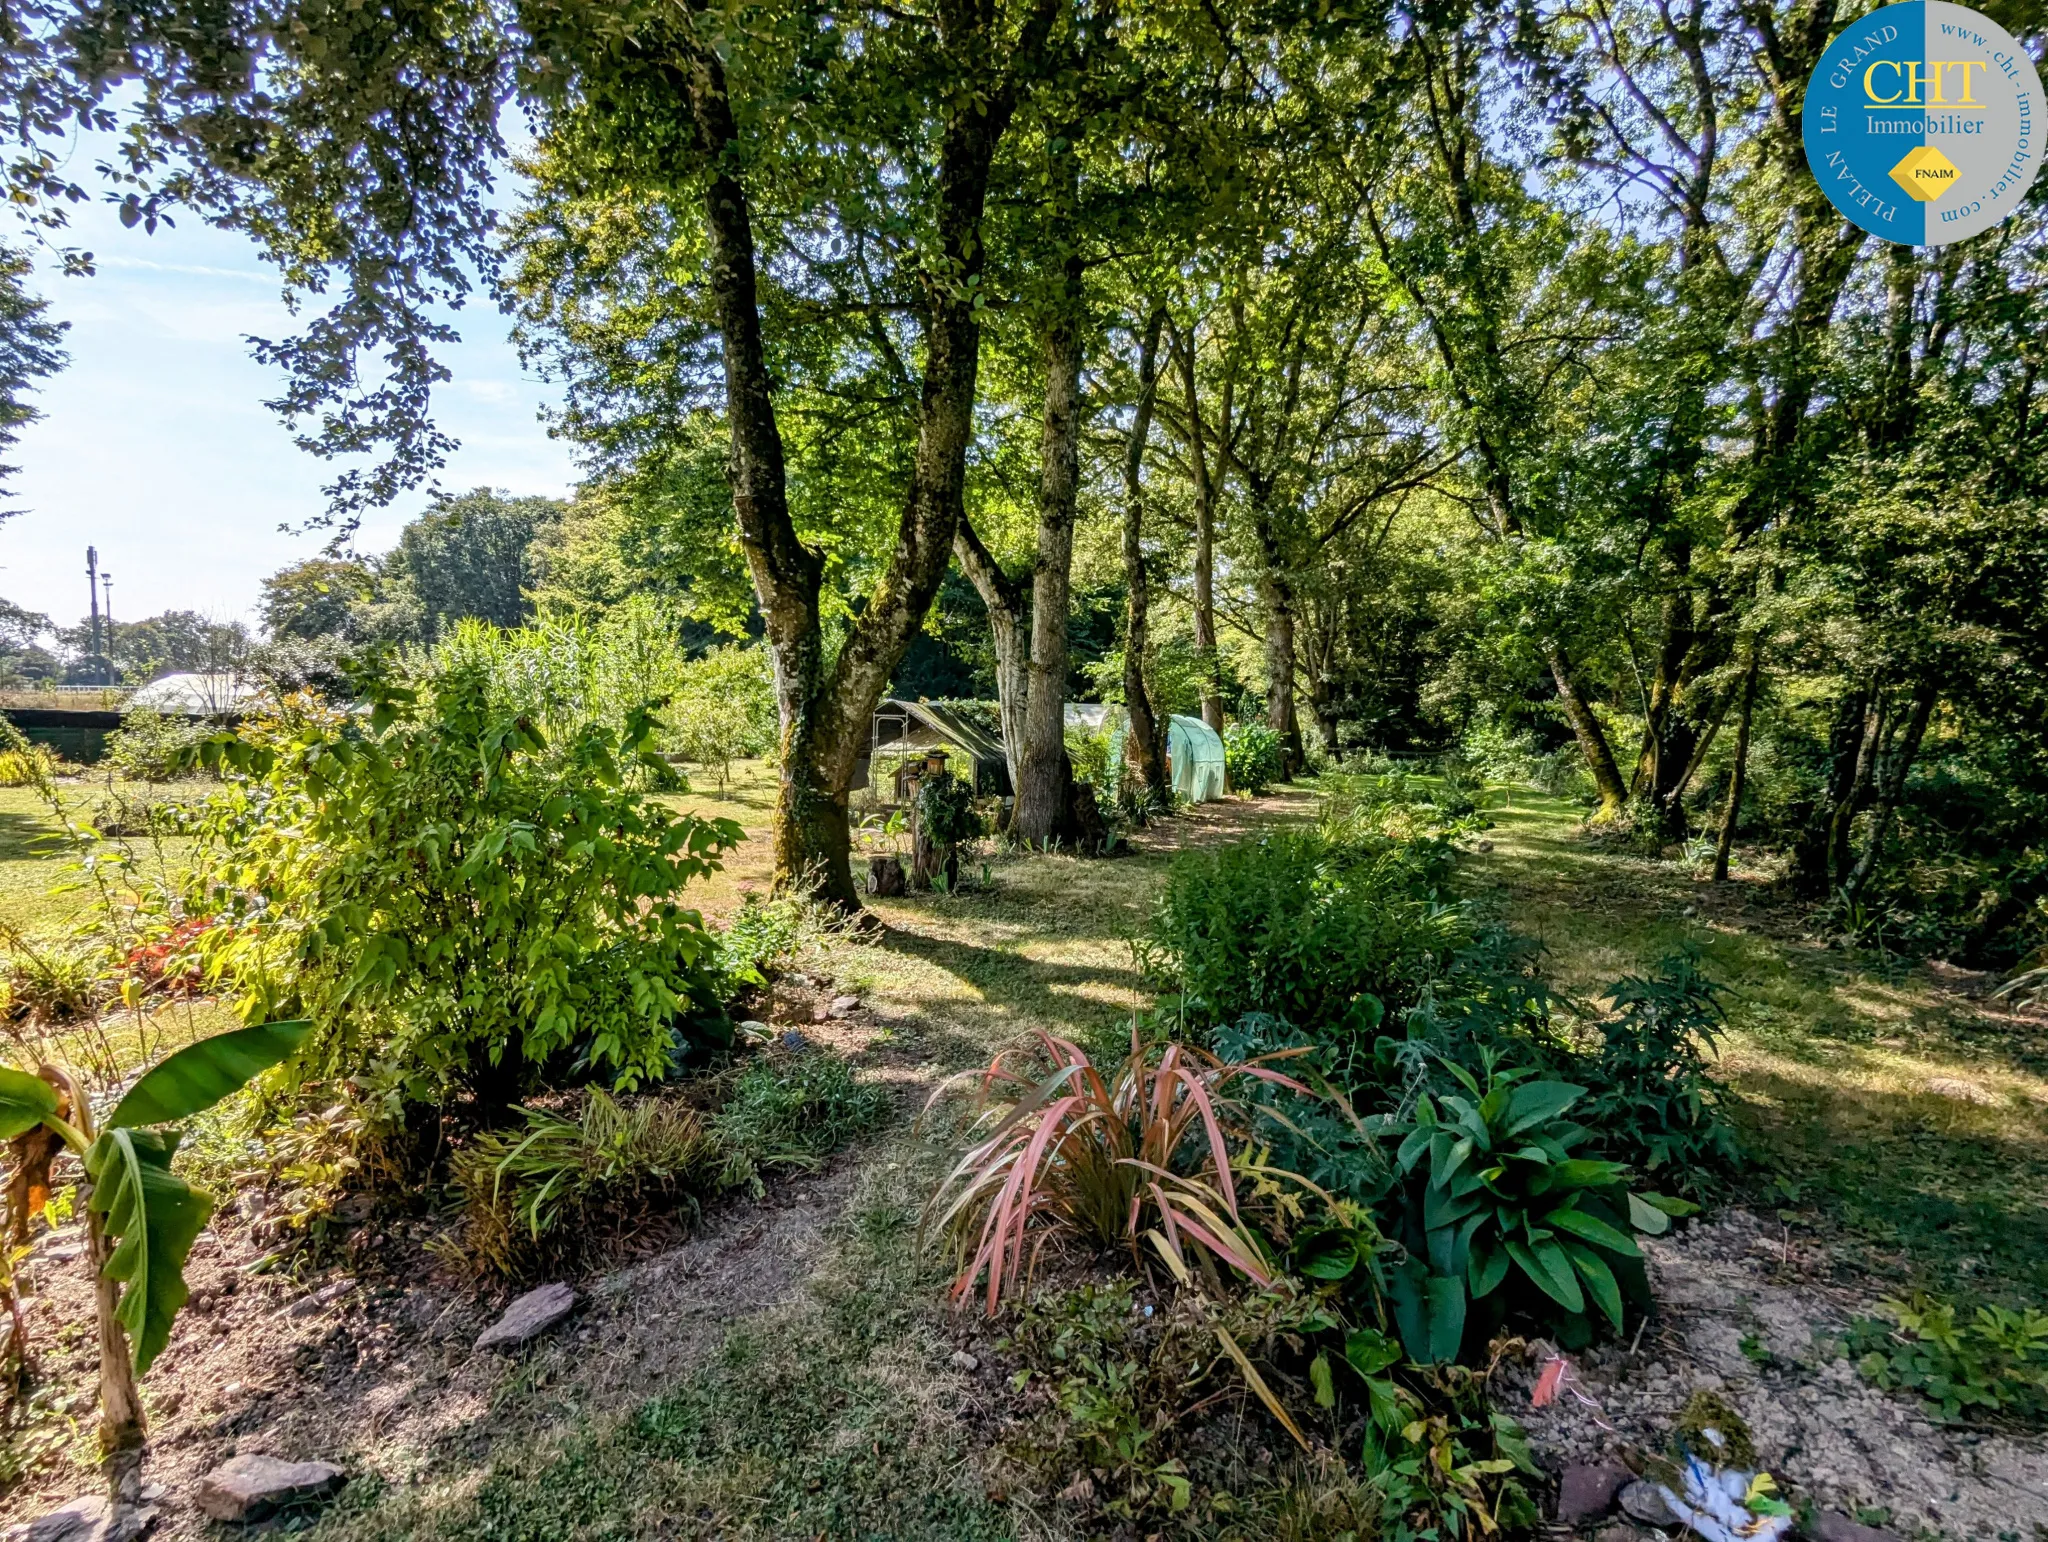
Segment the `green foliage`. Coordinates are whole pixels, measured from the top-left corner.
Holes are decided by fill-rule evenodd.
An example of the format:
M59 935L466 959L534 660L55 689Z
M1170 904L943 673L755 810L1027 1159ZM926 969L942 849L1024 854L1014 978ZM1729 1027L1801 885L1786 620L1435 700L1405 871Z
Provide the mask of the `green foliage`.
M527 1272L536 1265L579 1261L599 1241L640 1228L656 1213L715 1187L720 1151L697 1110L675 1095L645 1097L626 1105L592 1087L572 1117L549 1109L525 1109L523 1129L481 1132L452 1158L451 1177L467 1208L463 1247L470 1261L506 1275Z
M129 1335L136 1374L142 1374L168 1343L173 1319L189 1295L182 1268L212 1209L212 1202L170 1170L178 1134L117 1127L104 1131L83 1156L83 1165L93 1187L90 1205L115 1244L105 1266L105 1276L125 1285L114 1313Z
M210 1037L175 1051L135 1081L108 1118L114 1127L144 1126L181 1121L212 1106L296 1052L312 1027L309 1021L264 1022Z
M1231 790L1254 796L1262 794L1283 775L1285 768L1285 747L1279 735L1262 721L1232 723L1223 732L1226 774Z
M106 757L115 770L129 779L160 784L190 773L195 749L218 730L206 722L180 717L171 717L146 706L134 706L124 711L121 727L107 738Z
M949 773L941 776L925 776L918 783L916 798L918 828L926 839L942 849L954 847L979 838L986 833L985 821L975 803L973 790L967 781Z
M1887 1298L1881 1305L1889 1320L1862 1316L1851 1323L1844 1346L1866 1378L1886 1390L1904 1389L1921 1395L1944 1420L1999 1418L2035 1424L2048 1420L2048 1315L2030 1308L2019 1311L1996 1305L1977 1308L1969 1320L1959 1321L1955 1303L1918 1292L1906 1300Z
M1580 1346L1592 1338L1595 1309L1617 1332L1623 1325L1624 1299L1646 1306L1649 1293L1631 1228L1656 1233L1668 1229L1667 1201L1628 1194L1621 1164L1576 1156L1592 1132L1564 1117L1586 1090L1567 1083L1531 1080L1528 1069L1499 1070L1482 1082L1460 1066L1447 1066L1463 1091L1419 1098L1412 1118L1387 1125L1387 1138L1399 1138L1397 1164L1406 1178L1398 1235L1409 1255L1391 1277L1391 1295L1404 1344L1418 1361L1454 1360L1475 1324L1467 1324L1470 1307L1481 1302L1494 1323L1513 1313L1529 1314L1566 1345Z
M1718 987L1702 973L1696 953L1679 953L1663 960L1647 977L1626 977L1606 990L1614 1015L1601 1024L1602 1044L1596 1055L1578 1058L1571 1071L1590 1088L1580 1114L1595 1131L1599 1148L1680 1192L1698 1197L1740 1164L1742 1151L1720 1105L1725 1093L1708 1068L1724 1025Z
M721 1183L761 1192L763 1175L772 1170L814 1170L836 1149L879 1126L891 1107L887 1088L859 1081L843 1059L825 1052L805 1052L792 1057L776 1056L747 1062L708 1125L722 1157Z
M56 756L44 746L34 745L24 748L0 749L0 787L39 787L46 784L55 771Z
M1186 1292L1143 1304L1129 1281L1041 1294L1020 1313L1015 1331L1000 1346L1019 1368L1025 1419L1007 1446L1012 1457L1056 1492L1085 1475L1080 1507L1090 1520L1172 1533L1252 1538L1471 1538L1533 1525L1538 1516L1524 1481L1541 1478L1515 1422L1488 1409L1483 1377L1457 1368L1437 1369L1405 1363L1399 1346L1372 1327L1350 1327L1317 1288L1222 1297ZM1274 1420L1242 1423L1226 1446L1203 1438L1191 1412L1238 1388L1248 1388ZM1289 1440L1312 1428L1341 1444L1359 1443L1356 1473L1324 1458L1285 1458Z
M633 710L620 735L591 724L552 744L531 721L500 706L488 671L451 665L413 690L373 680L374 709L363 729L316 717L272 723L208 748L233 777L199 821L200 870L187 909L217 917L199 944L209 979L233 983L252 1013L299 1001L316 1024L312 1058L324 1073L358 1078L383 1120L401 1120L408 1105L438 1105L460 1090L489 1108L512 1103L549 1063L605 1075L622 1088L662 1076L683 1058L730 1040L708 928L678 897L741 837L737 826L671 813L624 786L626 767L650 752L652 717Z
M1474 923L1462 908L1440 897L1449 872L1450 852L1441 841L1396 841L1362 834L1337 838L1320 831L1282 829L1248 842L1186 852L1174 860L1139 952L1146 973L1179 992L1179 1008L1189 1025L1205 1030L1256 1012L1313 1028L1321 1040L1368 1051L1385 1018L1414 1004L1425 985L1474 934Z

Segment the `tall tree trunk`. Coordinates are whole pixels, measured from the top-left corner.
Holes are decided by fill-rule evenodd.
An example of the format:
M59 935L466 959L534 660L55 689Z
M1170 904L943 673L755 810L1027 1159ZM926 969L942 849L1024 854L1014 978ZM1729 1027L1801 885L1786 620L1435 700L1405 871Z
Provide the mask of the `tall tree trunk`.
M1285 762L1282 776L1292 778L1306 762L1296 706L1295 677L1296 659L1294 597L1290 586L1282 574L1270 569L1260 579L1260 590L1267 613L1265 656L1268 674L1267 723L1281 737Z
M1835 794L1829 822L1828 851L1828 871L1833 887L1844 887L1853 869L1853 829L1855 817L1868 803L1877 760L1887 727L1886 705L1882 692L1874 690L1863 698L1862 717L1853 755L1844 764L1838 760L1831 779Z
M1028 587L1004 571L982 543L970 520L963 515L955 540L955 555L983 602L990 621L994 651L1000 727L1013 801L1022 782L1021 755L1025 739L1025 713L1029 690L1029 636Z
M1608 821L1619 817L1627 805L1627 790L1605 732L1574 681L1568 661L1561 649L1552 644L1545 652L1561 705L1594 779L1598 801L1595 820Z
M1890 757L1864 852L1843 886L1844 896L1853 900L1864 891L1876 870L1909 773L1917 756L1940 692L1936 682L1924 679L1916 690L1909 719Z
M1073 533L1077 506L1082 351L1080 304L1081 265L1078 254L1067 261L1065 300L1043 334L1046 384L1042 431L1037 554L1034 567L1029 687L1014 828L1023 841L1038 845L1060 832L1065 821L1070 773L1066 760L1064 706L1069 657L1068 630Z
M828 668L820 617L821 557L800 540L789 511L783 450L763 342L749 196L737 170L745 161L720 59L711 49L692 44L676 83L691 107L709 177L704 197L709 250L708 283L721 335L731 446L728 471L742 546L765 622L782 722L773 862L778 889L803 888L849 911L860 907L851 872L847 797L882 692L937 595L960 517L979 361L978 279L986 263L981 228L994 151L1015 110L1015 73L985 96L962 92L940 131L935 258L925 273L925 356L912 479L891 551L854 627ZM967 60L993 57L990 15L967 0L941 0L937 30L946 49ZM1050 0L1038 0L1008 56L1034 62L1044 50L1055 12Z
M1215 493L1207 453L1206 430L1199 403L1195 362L1195 339L1192 330L1178 339L1175 354L1182 381L1195 498L1195 545L1193 559L1194 621L1195 646L1201 669L1201 715L1206 725L1220 734L1224 725L1214 603ZM1225 431L1229 410L1226 384Z
M1151 427L1157 383L1158 350L1165 319L1164 308L1154 308L1147 320L1140 344L1137 399L1123 467L1125 498L1122 532L1122 558L1127 590L1124 644L1123 686L1127 718L1125 753L1147 791L1162 806L1170 803L1171 789L1167 771L1166 737L1144 681L1148 638L1149 586L1142 549L1143 503L1143 458Z
M1748 666L1741 685L1737 736L1730 780L1717 836L1713 882L1728 882L1733 843L1739 824L1741 807L1746 785L1746 772L1755 700L1760 672L1760 647L1753 639Z

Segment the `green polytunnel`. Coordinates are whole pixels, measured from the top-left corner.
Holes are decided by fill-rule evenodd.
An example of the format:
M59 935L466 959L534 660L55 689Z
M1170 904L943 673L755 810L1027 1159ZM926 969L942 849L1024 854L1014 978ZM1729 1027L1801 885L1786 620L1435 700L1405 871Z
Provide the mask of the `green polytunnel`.
M1168 728L1169 775L1177 796L1187 802L1206 802L1223 798L1226 788L1224 747L1220 735L1200 718L1176 714L1170 717Z

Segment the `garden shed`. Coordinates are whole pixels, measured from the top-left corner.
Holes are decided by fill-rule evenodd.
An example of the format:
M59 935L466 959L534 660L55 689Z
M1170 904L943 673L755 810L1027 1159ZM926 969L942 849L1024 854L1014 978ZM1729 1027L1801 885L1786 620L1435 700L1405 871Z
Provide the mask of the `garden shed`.
M945 751L953 769L970 783L979 796L1012 796L1012 790L995 704L969 701L941 702L884 699L873 716L867 763L855 780L856 787L868 786L875 760L904 759L935 750Z

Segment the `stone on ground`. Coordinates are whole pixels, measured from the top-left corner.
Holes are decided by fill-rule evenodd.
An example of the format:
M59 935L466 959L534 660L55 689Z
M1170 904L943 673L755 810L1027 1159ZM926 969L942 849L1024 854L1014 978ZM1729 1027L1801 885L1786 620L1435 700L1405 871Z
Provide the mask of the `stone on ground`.
M507 1308L499 1320L480 1335L474 1347L479 1350L522 1345L544 1333L568 1316L576 1302L575 1292L566 1284L557 1282L542 1286L515 1299Z
M1633 1473L1617 1462L1609 1461L1591 1464L1575 1464L1566 1468L1561 1478L1555 1519L1562 1524L1576 1527L1605 1516L1612 1508L1621 1489L1633 1480Z
M829 1008L830 1017L841 1019L848 1017L861 1007L861 999L855 995L841 995L833 999Z
M1646 1525L1662 1527L1676 1525L1679 1519L1671 1510L1657 1485L1639 1479L1628 1484L1619 1491L1619 1502L1622 1510L1632 1519Z
M347 1479L343 1468L320 1461L288 1462L264 1455L248 1454L232 1458L202 1478L194 1499L207 1516L221 1522L255 1522L288 1508L321 1502L335 1495Z
M154 1505L111 1507L106 1496L81 1496L57 1510L6 1531L7 1542L132 1542L152 1529L159 1513Z

